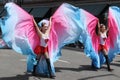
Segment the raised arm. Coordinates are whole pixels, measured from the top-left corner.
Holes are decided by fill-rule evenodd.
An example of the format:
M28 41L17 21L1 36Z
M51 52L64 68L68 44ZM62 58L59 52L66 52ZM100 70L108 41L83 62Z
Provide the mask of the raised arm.
M47 31L48 35L50 32L51 27L52 21L51 23L52 17L50 17L48 30Z
M39 36L40 38L42 35L42 33L39 28L35 20L34 21L34 17L33 20L37 33Z
M100 35L100 23L98 21L98 35Z
M109 27L107 25L106 29L107 33L109 31Z

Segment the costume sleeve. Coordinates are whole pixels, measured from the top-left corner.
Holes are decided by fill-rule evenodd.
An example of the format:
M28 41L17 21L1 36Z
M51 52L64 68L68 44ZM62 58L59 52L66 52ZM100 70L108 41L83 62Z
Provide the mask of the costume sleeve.
M39 39L37 35L34 27L33 20L32 16L30 15L25 11L17 5L15 3L9 2L11 3L6 3L4 7L7 12L7 13L4 17L0 19L1 28L2 32L2 37L5 42L8 46L9 47L13 49L17 52L22 54L27 55L31 54L34 55L34 54L33 50L38 43L39 43Z
M115 55L120 53L120 33L119 35L120 31L119 33L120 29L120 8L115 6L111 6L110 8L109 6L108 19L109 33L108 32L109 44L110 48L109 49L109 55L108 53L110 61L112 61L115 56Z
M95 29L98 21L98 19L91 14L84 10L69 4L65 3L63 3L56 11L53 15L52 18L52 27L51 38L52 36L51 43L51 53L53 53L52 58L53 56L54 61L56 61L61 55L61 50L63 46L70 43L74 43L74 42L79 40L79 41L83 43L85 47L84 52L85 50L86 55L93 59L94 59L94 60L96 64L98 63L98 59L96 57L96 53L97 55L96 50L98 48L96 48L98 41L94 39L98 38L97 37L95 33Z

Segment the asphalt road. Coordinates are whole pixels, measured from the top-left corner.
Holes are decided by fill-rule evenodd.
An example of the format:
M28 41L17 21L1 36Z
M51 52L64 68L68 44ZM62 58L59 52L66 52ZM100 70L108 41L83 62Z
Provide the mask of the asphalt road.
M120 56L116 56L116 57L112 63L111 64L111 68L115 70L111 72L107 72L106 65L103 65L101 69L96 71L97 70L93 70L90 65L91 64L91 60L87 57L85 56L83 52L79 51L80 50L64 49L62 50L62 54L63 54L59 61L58 60L55 64L56 73L56 77L55 79L51 79L37 76L38 77L35 77L30 74L26 73L26 56L21 55L17 53L10 49L0 49L0 80L120 80Z

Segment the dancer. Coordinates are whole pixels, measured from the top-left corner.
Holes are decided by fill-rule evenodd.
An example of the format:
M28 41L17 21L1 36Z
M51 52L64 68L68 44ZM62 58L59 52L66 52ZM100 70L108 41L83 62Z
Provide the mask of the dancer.
M37 32L39 37L40 37L40 44L37 45L34 51L36 53L37 57L36 56L37 63L38 64L34 65L33 70L33 75L36 75L36 68L39 63L39 59L40 60L42 55L44 55L45 56L48 69L49 75L50 78L54 78L55 76L56 75L52 75L51 70L51 66L50 59L48 51L48 44L47 44L49 39L49 35L51 26L51 19L50 17L50 21L46 19L44 19L37 24L40 26L37 26L37 25L34 19L33 19L35 26Z
M2 37L5 42L7 45L18 53L25 55L27 55L27 72L33 72L33 68L34 64L36 64L36 54L34 52L37 47L35 46L39 45L40 41L39 37L36 31L38 30L36 29L35 28L35 22L32 21L34 21L32 16L20 7L14 3L10 2L12 3L6 3L5 7L4 5L6 12L7 10L7 14L5 15L3 19L0 19L1 27L0 25L2 32ZM40 74L49 74L51 78L55 74L55 70L54 68L53 61L52 59L55 57L52 57L52 48L49 49L51 60L50 59L48 55L44 56L46 57L46 60L45 62L45 58L42 57L42 60L37 63L38 64L40 65L38 66L37 67L37 73ZM45 48L43 49L47 51L42 51L45 52L46 55L48 51L47 48ZM42 29L43 33L44 31L49 33L49 30L46 31L46 29L43 31ZM49 68L48 66L48 70L46 66L47 66L46 61L47 61ZM40 58L40 56L39 58L37 54L37 59ZM15 20L13 23L12 20ZM50 70L52 73L51 75ZM39 48L44 48L42 47L41 47ZM52 67L52 72L51 69ZM14 16L13 14L14 12ZM49 40L48 42L50 42ZM47 43L47 40L46 41Z
M106 60L106 64L107 64L108 71L111 71L109 59L108 54L108 48L106 44L107 35L108 29L108 27L107 27L103 24L98 23L98 35L100 38L99 37L100 41L99 39L100 42L98 48L98 53L102 52Z

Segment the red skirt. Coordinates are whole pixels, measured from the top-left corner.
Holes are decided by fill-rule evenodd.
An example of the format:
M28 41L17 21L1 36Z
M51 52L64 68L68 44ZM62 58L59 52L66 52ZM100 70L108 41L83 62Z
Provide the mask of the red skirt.
M98 51L101 51L105 49L107 52L108 50L107 45L105 43L104 45L100 44L99 43Z
M39 45L35 47L37 48L34 49L34 53L37 55L46 53L47 51L48 53L48 47L44 47Z

